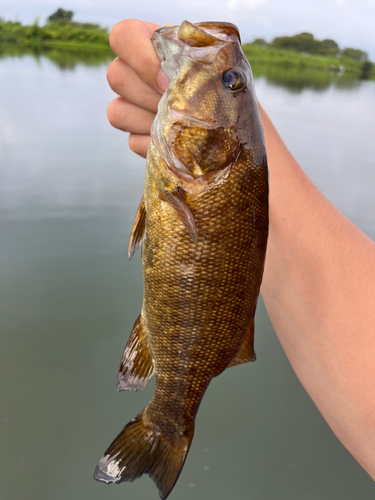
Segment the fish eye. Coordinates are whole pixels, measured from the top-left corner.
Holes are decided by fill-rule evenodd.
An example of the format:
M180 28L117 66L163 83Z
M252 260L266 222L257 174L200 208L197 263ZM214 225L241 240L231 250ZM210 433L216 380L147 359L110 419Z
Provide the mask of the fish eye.
M232 68L231 68L223 72L222 77L222 81L224 86L230 91L235 92L243 89L247 82L246 77L242 71Z

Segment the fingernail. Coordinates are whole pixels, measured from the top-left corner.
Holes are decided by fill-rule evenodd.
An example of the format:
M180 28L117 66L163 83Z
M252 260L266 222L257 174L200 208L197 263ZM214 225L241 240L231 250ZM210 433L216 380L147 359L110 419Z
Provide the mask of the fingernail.
M158 87L160 88L162 92L165 92L168 87L169 81L168 79L162 70L161 69L158 76L157 83Z

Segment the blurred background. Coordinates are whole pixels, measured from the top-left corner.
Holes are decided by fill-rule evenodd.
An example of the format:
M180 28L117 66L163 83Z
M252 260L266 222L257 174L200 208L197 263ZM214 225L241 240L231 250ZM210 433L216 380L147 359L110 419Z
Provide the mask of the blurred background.
M127 257L128 238L143 186L145 161L128 150L127 135L112 128L106 120L106 108L114 96L106 81L106 71L114 55L108 47L108 30L119 20L134 17L162 24L219 19L236 23L240 28L246 54L253 68L257 95L291 151L312 180L337 208L375 240L375 81L374 0L284 0L212 0L176 4L170 0L137 2L68 0L62 5L50 0L14 0L10 3L0 2L0 311L0 500L102 500L159 498L156 488L147 476L131 484L106 486L91 479L97 461L121 428L147 404L153 392L153 382L141 393L117 393L115 389L119 360L142 303L142 270L139 252L129 264ZM261 300L256 315L256 363L232 368L213 381L203 401L197 418L196 433L185 467L170 498L182 500L244 500L371 500L375 494L374 483L334 436L294 374L282 350Z

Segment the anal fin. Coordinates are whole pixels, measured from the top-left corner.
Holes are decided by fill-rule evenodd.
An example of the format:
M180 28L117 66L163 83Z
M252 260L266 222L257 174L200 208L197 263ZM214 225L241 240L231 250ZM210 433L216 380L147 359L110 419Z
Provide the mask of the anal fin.
M237 352L234 357L229 364L227 368L248 362L256 360L256 356L254 350L254 319L252 319L249 324L246 331L244 338Z
M187 230L192 239L195 244L197 243L197 233L194 218L188 206L185 201L181 195L178 191L171 192L167 190L160 190L159 199L169 204L176 212L179 218Z
M146 224L146 214L145 205L143 197L142 198L140 204L137 210L135 218L133 224L129 244L128 255L130 261L132 257L141 243L144 236Z
M144 388L154 373L154 368L152 356L147 343L145 326L141 314L136 321L134 325L128 342L125 349L121 362L118 376L117 391L130 390L139 390Z

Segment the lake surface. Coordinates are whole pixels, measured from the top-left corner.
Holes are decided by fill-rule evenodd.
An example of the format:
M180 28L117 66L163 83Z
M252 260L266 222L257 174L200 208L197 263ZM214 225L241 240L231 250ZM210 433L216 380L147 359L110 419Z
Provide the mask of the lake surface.
M92 480L95 465L114 437L150 400L154 383L140 393L117 393L115 389L119 361L142 302L142 272L139 254L129 263L127 257L129 232L142 193L145 161L129 151L126 134L112 129L106 119L106 108L113 96L104 77L111 56L51 51L37 54L14 49L12 53L0 51L0 226L1 317L0 326L0 498L6 500L75 500L158 499L157 489L147 476L132 483L108 486ZM195 436L185 467L170 498L178 500L351 500L369 500L375 497L375 484L334 436L294 374L280 346L261 300L256 314L256 363L232 368L213 381L203 401L197 419ZM327 198L368 235L375 240L375 83L315 75L255 70L257 95L295 157Z

